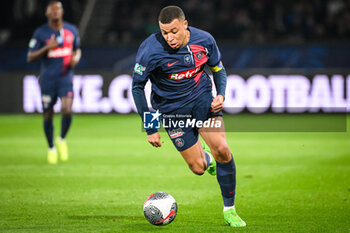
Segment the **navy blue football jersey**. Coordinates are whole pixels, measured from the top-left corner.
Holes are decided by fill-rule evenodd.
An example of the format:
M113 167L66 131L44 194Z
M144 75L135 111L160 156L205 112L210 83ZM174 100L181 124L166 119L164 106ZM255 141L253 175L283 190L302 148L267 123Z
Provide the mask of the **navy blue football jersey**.
M46 82L54 81L55 83L58 78L67 78L67 81L72 78L73 74L73 70L70 66L73 51L80 48L80 41L78 31L76 27L68 22L64 22L62 30L55 30L50 27L49 24L45 24L36 29L29 43L29 51L34 51L39 49L47 44L52 34L54 34L55 38L58 43L58 47L50 50L41 60L42 64L41 67L40 80Z
M214 39L208 32L192 27L188 27L190 34L190 39L187 45L176 50L174 50L166 43L160 31L150 36L141 44L136 57L136 62L133 75L133 86L144 86L150 78L152 85L152 108L161 110L159 112L166 113L181 108L192 102L204 92L212 89L212 83L210 78L204 70L206 64L212 67L221 66L221 55ZM136 102L139 113L142 111Z

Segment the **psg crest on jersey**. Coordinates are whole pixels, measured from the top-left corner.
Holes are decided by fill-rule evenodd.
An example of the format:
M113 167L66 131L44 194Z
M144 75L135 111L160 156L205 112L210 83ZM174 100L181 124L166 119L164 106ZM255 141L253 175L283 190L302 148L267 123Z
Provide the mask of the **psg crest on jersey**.
M177 138L175 141L175 142L178 148L179 146L180 148L184 146L185 143L183 139L181 138Z
M203 53L204 52L200 51L196 54L196 58L199 60L202 59L203 55Z
M184 60L185 64L190 65L191 63L191 56L192 55L188 54L184 56Z

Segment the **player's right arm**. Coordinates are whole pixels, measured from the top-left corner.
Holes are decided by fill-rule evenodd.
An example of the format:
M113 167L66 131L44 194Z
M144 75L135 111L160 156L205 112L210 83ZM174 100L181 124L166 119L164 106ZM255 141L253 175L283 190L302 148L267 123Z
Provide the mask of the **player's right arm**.
M32 62L36 61L40 59L45 55L46 55L49 50L57 47L58 46L58 42L56 41L55 36L56 35L52 34L48 42L44 45L43 44L36 35L38 33L35 33L29 44L29 51L27 55L27 60L28 62Z
M136 62L133 74L132 91L134 102L136 106L138 112L143 121L144 112L150 111L149 110L144 90L146 84L149 78L150 73L154 68L152 62L150 58L149 50L147 48L147 43L146 41L141 44L136 57ZM160 135L156 129L146 129L148 142L152 145L156 147L161 147Z

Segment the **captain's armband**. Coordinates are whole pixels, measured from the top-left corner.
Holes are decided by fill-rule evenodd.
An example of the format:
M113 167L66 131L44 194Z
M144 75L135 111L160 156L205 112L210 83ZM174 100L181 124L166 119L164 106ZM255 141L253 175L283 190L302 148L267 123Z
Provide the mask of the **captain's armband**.
M209 66L210 70L213 72L218 72L223 69L223 65L221 61L220 61L218 65L213 67Z

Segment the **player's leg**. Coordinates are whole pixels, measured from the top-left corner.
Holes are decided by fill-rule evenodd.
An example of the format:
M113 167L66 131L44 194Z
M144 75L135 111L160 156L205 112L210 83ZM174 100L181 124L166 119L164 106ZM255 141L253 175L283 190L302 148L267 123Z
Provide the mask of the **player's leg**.
M71 97L62 97L61 100L62 105L61 106L62 121L61 122L61 133L60 137L63 139L65 138L71 125L72 121L72 110L73 98Z
M232 226L246 226L245 222L236 214L234 204L235 199L236 183L236 168L234 160L229 147L226 140L225 129L223 120L221 116L217 116L212 118L216 121L221 121L221 127L213 129L207 128L201 128L199 132L203 139L209 146L212 154L216 161L216 167L217 179L220 186L224 204L224 218L226 222Z
M49 164L56 164L57 162L57 151L53 143L53 117L54 113L53 108L51 108L43 111L44 122L43 123L45 135L48 143L49 149L48 148L47 159Z
M188 165L192 172L198 175L202 175L206 170L210 164L213 160L208 154L204 152L201 142L199 139L198 131L195 129L189 127L187 128L166 128L168 134L173 143L176 148L180 153ZM183 119L176 119L179 120L185 120Z
M72 87L71 83L62 83L59 90L59 95L61 99L61 131L60 135L56 140L56 144L60 155L60 159L63 161L67 161L69 157L69 155L67 143L65 139L68 132L70 128L72 121L72 114L73 96Z
M72 120L72 108L73 98L69 97L62 97L61 100L61 115L62 113L61 120L61 132L60 136L56 138L56 144L60 155L60 159L63 161L67 161L69 157L68 147L65 138L70 127Z
M214 176L216 175L216 162L211 153L211 151L209 147L205 142L206 141L201 141L203 148L206 159L209 163L206 171L211 175Z
M233 206L235 197L236 175L236 169L235 164L226 140L222 118L221 115L213 118L217 121L222 122L222 126L218 129L213 129L203 128L199 129L199 132L204 141L208 144L212 154L217 163L217 178L220 185L221 190L225 206Z
M189 148L185 150L181 151L179 151L182 156L192 172L198 175L203 175L209 165L210 161L210 158L206 158L204 151L201 144L200 140L198 139L196 143Z
M50 109L44 109L43 112L43 120L44 118L43 125L45 134L49 148L54 148L53 139L53 132L54 128L53 123L53 118L54 112L53 108L48 108Z
M54 148L53 137L54 131L53 120L54 112L53 107L57 100L57 98L54 93L49 91L45 89L45 86L41 86L42 94L43 117L43 126L45 134L48 144L49 147L47 155L47 159L50 164L56 164L57 162L57 151L55 147Z

